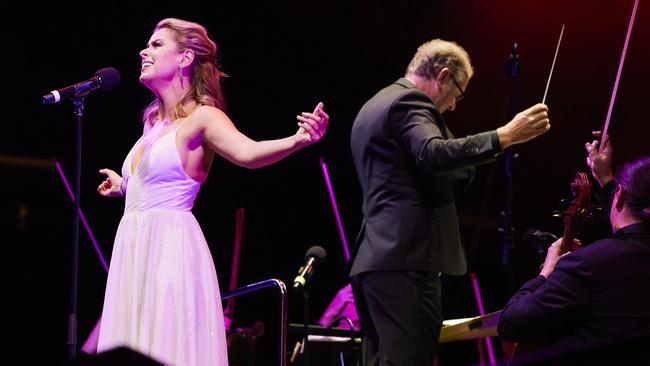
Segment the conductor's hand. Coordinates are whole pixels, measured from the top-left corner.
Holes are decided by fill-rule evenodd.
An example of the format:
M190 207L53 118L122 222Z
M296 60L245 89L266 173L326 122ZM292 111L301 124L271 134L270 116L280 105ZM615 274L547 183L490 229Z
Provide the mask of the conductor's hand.
M105 175L108 177L98 186L97 190L99 194L105 197L114 197L123 196L123 192L122 187L123 180L121 176L114 171L110 169L103 169L99 170L100 173Z
M501 146L504 149L511 145L519 144L528 141L541 135L550 129L550 121L548 115L548 107L544 104L539 103L519 113L509 122L505 125L497 129L497 132Z
M315 143L321 140L324 136L326 132L329 119L329 115L324 110L324 103L319 102L312 113L304 112L297 116L298 124L299 128L296 135L302 145L307 145Z

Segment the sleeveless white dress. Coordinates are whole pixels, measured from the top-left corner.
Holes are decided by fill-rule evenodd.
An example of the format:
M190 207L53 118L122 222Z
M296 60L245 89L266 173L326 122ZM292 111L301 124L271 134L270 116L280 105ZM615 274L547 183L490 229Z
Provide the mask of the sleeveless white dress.
M129 347L167 365L180 366L228 365L225 328L216 272L206 240L191 210L201 184L187 175L182 167L176 144L177 128L146 147L137 167L132 171L132 157L143 139L134 146L127 156L122 168L122 174L126 188L125 212L117 230L108 277L98 345L98 353L120 346Z

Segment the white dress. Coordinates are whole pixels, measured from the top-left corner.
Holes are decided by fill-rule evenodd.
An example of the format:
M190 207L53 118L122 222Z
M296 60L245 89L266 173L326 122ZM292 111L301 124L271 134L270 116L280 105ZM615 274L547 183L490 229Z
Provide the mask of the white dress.
M201 183L187 176L182 166L176 145L177 128L146 147L136 170L131 172L133 155L142 141L135 145L125 159L122 170L126 193L125 212L117 231L108 277L98 345L98 353L120 346L129 347L167 365L181 366L228 365L225 328L216 272L206 240L191 210Z

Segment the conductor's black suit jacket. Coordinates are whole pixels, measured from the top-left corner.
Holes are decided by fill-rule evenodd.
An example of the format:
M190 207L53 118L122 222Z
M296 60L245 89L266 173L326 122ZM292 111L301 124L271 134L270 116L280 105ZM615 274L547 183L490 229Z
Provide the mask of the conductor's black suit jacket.
M351 134L351 146L354 163L363 192L363 223L355 245L350 272L350 276L369 271L429 271L460 275L466 271L465 255L461 244L455 199L472 181L474 174L473 166L490 161L502 151L495 130L457 139L453 137L430 98L403 77L379 92L364 104L354 122Z

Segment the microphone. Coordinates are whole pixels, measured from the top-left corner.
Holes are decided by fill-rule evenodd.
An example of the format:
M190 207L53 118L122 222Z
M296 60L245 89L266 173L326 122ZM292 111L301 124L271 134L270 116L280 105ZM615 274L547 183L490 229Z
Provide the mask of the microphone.
M295 278L293 282L293 289L299 290L303 288L306 284L309 279L313 274L316 266L320 263L324 261L326 257L326 251L322 247L318 246L313 246L305 253L305 259L306 261L304 265L300 267L298 275Z
M538 264L543 264L545 258L546 252L552 241L558 240L558 237L552 233L533 228L525 231L522 235L522 241L531 245L534 245L537 257Z
M56 90L54 90L42 97L43 104L56 103L60 101L80 96L84 96L92 91L97 89L105 91L109 91L114 89L120 84L120 73L114 68L108 67L97 71L93 77L85 81Z
M542 231L538 229L529 229L524 232L522 236L523 241L528 241L532 239L539 240L558 240L558 237L554 234L550 232Z

